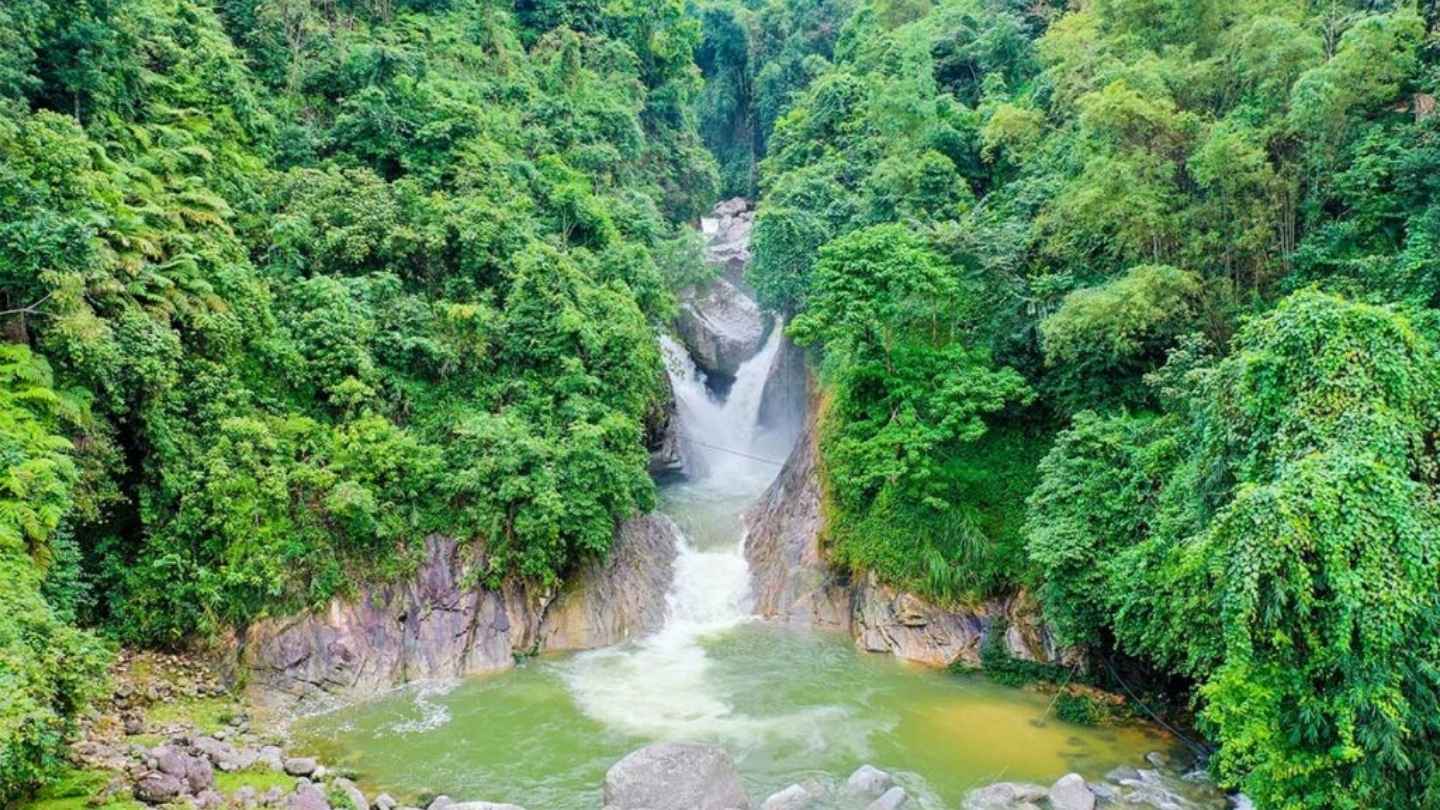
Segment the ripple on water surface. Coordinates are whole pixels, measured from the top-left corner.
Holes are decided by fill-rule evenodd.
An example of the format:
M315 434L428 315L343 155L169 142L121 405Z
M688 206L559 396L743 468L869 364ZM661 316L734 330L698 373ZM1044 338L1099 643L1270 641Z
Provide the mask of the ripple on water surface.
M1141 728L1091 729L1056 721L1045 696L998 686L983 679L916 670L887 657L858 654L847 640L744 621L698 639L701 658L689 662L690 672L657 681L627 664L645 660L644 650L627 659L623 649L530 661L510 673L464 680L446 691L424 686L402 690L376 701L299 721L296 730L301 743L361 772L370 787L404 795L436 790L458 798L512 802L547 810L592 810L599 805L599 788L608 766L633 749L654 740L679 738L718 742L733 753L756 801L793 782L819 776L843 777L864 761L896 772L926 808L954 807L970 788L998 779L1049 781L1072 769L1093 778L1168 742ZM650 684L654 689L620 687L626 679Z

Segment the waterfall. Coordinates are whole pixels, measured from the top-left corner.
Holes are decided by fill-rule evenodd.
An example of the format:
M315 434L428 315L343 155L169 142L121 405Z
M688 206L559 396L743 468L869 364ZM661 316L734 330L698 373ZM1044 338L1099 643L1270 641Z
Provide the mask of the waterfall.
M776 431L763 431L757 423L766 382L783 340L783 322L776 320L765 343L757 353L741 364L727 395L722 399L716 396L684 347L668 335L660 335L659 341L675 395L686 474L696 485L733 495L757 495L773 478L793 439Z
M781 345L783 325L777 321L761 349L740 366L726 397L716 397L684 347L666 335L659 338L674 389L688 481L667 489L664 507L686 533L676 559L674 578L667 597L668 619L660 631L633 644L581 654L567 667L566 680L579 706L586 714L608 726L655 738L726 738L744 742L790 723L790 729L814 729L814 723L796 723L796 717L754 717L736 711L727 692L706 679L712 663L703 643L750 620L750 570L744 555L740 513L775 477L794 437L759 428L758 418L765 385Z

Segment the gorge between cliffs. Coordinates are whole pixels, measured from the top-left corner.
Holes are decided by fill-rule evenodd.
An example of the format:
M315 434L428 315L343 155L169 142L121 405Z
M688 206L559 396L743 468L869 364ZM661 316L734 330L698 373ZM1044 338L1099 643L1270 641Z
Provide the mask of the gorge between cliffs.
M657 741L702 741L730 751L755 802L791 784L809 783L841 798L815 807L849 807L837 779L871 761L892 771L920 808L956 807L975 788L1001 779L1046 782L1072 771L1093 779L1174 742L1148 727L1085 728L1056 720L1052 697L945 671L979 666L982 646L997 642L1014 659L1073 664L1075 652L1058 648L1024 595L951 611L869 579L854 580L830 566L823 548L813 383L803 353L786 338L779 318L760 311L743 283L752 214L744 200L734 200L702 221L716 278L685 296L674 336L660 335L674 401L652 439L652 471L661 483L660 509L623 524L609 559L590 564L556 593L474 587L467 575L480 561L448 538L431 537L425 566L409 581L376 586L318 613L253 625L240 640L238 662L254 701L297 716L291 728L299 746L362 775L365 784L400 796L457 795L557 810L592 808L605 771L628 751Z

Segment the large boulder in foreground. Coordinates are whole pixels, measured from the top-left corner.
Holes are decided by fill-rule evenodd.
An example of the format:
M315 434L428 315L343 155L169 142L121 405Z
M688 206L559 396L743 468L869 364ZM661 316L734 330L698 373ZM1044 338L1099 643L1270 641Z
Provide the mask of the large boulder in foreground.
M725 278L717 278L706 285L683 295L675 323L677 333L697 365L708 374L717 374L727 377L734 377L741 364L759 351L767 334L767 320L754 300Z
M694 743L669 742L651 745L631 753L610 768L604 782L602 805L611 810L748 810L751 806L732 758L724 750L714 746Z

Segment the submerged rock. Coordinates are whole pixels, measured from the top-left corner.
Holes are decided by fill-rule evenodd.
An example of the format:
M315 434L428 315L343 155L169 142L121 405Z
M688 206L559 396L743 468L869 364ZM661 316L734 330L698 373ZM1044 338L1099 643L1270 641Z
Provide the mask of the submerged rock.
M1037 802L1045 799L1048 792L1043 786L1026 783L1014 783L1002 782L976 789L967 795L964 805L965 810L1003 810L1025 804Z
M1029 810L1042 806L1048 810L1089 810L1106 807L1129 808L1136 810L1224 810L1230 805L1225 795L1208 778L1187 780L1175 769L1158 770L1140 769L1124 766L1111 771L1104 781L1089 783L1077 774L1067 774L1048 789L1036 785L1007 783L997 783L972 791L966 798L963 810Z
M762 805L761 810L803 810L813 804L819 798L797 783L769 796Z
M603 805L614 810L749 810L750 802L743 789L739 775L729 754L715 746L692 743L669 742L651 745L631 753L611 767L606 774L603 791Z

